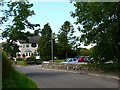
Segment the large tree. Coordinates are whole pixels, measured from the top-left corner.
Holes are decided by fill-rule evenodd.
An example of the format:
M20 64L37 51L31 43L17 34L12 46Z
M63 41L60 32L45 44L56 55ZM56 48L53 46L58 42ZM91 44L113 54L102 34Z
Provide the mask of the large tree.
M58 57L61 58L59 57L64 58L65 58L69 57L70 55L68 57L69 52L71 52L71 51L73 47L76 43L75 39L77 38L73 35L74 33L75 32L73 27L69 21L65 21L63 25L61 27L59 31L58 38L57 47L58 45Z
M51 39L52 31L50 26L48 22L47 24L44 25L44 27L41 32L41 36L39 42L39 46L38 51L40 54L41 59L44 60L50 60L51 58Z
M96 44L95 51L97 57L95 58L98 59L100 61L104 61L104 62L108 60L119 61L120 63L120 2L108 3L103 2L99 3L94 2L94 3L87 2L85 3L78 2L74 3L75 8L75 12L71 12L71 16L76 18L77 19L76 24L80 24L84 27L79 29L82 33L81 39L80 40L86 44L89 45L90 43L94 43Z
M7 6L7 9L2 10L3 14L1 21L1 24L5 24L3 23L12 21L11 23L6 25L5 29L4 29L2 34L3 38L6 38L7 39L7 43L4 47L4 51L5 50L10 53L12 53L9 51L14 51L15 47L14 46L15 43L14 42L20 39L23 40L25 39L28 40L27 35L24 31L27 29L25 28L28 28L32 30L36 29L34 28L40 26L39 24L33 24L28 21L28 17L34 15L35 15L34 11L29 9L34 5L32 3L31 5L28 1L27 3L27 0L23 0L22 2L10 2L2 3Z

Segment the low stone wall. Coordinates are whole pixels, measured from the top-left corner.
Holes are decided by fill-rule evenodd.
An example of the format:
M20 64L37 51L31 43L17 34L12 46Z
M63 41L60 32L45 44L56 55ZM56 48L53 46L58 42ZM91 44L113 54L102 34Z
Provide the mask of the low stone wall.
M89 70L89 67L87 65L83 64L63 64L52 62L54 63L44 63L42 64L42 68L53 69L57 69L70 70Z

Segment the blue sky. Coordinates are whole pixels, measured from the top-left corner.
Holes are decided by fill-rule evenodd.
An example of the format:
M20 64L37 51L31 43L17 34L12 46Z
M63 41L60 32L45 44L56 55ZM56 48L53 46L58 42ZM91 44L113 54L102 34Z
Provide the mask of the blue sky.
M28 19L33 23L37 23L40 24L41 28L42 29L45 24L48 23L49 23L53 31L53 32L58 33L58 32L60 28L62 24L63 26L63 23L67 20L71 22L72 25L75 21L75 18L73 18L70 16L70 12L75 10L75 9L72 3L68 2L33 2L33 6L32 8L34 11L36 15L33 16Z

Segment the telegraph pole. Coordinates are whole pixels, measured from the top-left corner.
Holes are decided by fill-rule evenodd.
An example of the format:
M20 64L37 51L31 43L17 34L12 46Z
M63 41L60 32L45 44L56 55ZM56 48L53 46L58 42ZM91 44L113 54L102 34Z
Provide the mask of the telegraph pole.
M53 63L53 33L51 33L51 57Z

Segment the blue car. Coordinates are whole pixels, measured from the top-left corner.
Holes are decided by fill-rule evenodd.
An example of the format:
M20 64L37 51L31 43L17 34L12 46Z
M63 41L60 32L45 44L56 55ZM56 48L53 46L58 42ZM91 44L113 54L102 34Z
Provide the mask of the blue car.
M78 60L75 58L67 58L67 60L66 58L64 62L61 62L61 64L63 63L66 64L64 63L68 64L66 63L73 64L78 63Z

